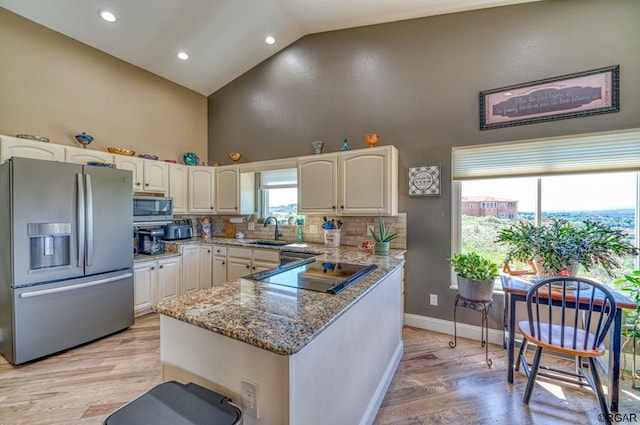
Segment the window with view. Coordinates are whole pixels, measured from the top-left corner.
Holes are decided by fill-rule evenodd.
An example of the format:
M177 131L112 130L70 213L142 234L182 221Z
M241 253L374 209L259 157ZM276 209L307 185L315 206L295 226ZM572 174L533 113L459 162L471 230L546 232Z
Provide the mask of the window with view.
M296 224L296 221L299 217L297 213L297 169L287 169L263 171L259 173L258 207L258 214L259 218L264 219L270 216L275 216L279 224Z
M574 139L557 141L545 140L507 145L499 144L503 154L492 155L493 166L486 161L486 170L478 172L478 164L469 159L473 152L466 152L457 158L454 148L454 212L452 248L454 252L476 252L499 264L506 258L508 247L494 243L500 230L521 220L526 220L538 225L555 218L566 220L576 225L588 219L604 223L612 228L622 230L636 247L639 229L638 208L640 201L638 184L640 172L626 170L640 167L633 165L620 166L621 159L610 153L617 148L607 144L605 135L603 140L592 140L585 136L578 144ZM623 161L640 161L628 158L628 152L624 148L640 142L640 133L635 132L618 144L619 154ZM549 156L543 149L548 148L553 149L553 143L571 145L564 153L568 158L553 158L546 164L542 161ZM596 267L589 273L582 270L578 273L610 284L614 279ZM623 267L616 273L620 275L638 268L637 258L626 258L621 261ZM480 159L493 149L495 145L476 148ZM504 154L504 148L511 152L512 158ZM598 172L594 170L594 163L598 164ZM469 173L477 173L470 179ZM598 153L600 147L605 153ZM523 150L518 154L519 145Z

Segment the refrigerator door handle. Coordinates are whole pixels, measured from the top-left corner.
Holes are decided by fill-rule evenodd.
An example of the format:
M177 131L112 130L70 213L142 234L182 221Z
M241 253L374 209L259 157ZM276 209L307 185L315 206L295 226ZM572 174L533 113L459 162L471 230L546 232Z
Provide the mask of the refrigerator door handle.
M85 201L84 180L82 174L77 174L77 203L76 207L77 211L77 235L78 257L78 267L84 267L85 251Z
M92 184L91 175L85 175L86 183L86 233L87 237L86 260L86 266L91 266L92 261L93 257L94 245L94 233L93 228L94 224L93 215L93 199Z
M57 293L66 292L88 287L95 286L125 279L133 276L134 275L130 273L117 276L98 280L74 285L55 288L36 291L22 293L19 297L22 298L29 298L46 295Z

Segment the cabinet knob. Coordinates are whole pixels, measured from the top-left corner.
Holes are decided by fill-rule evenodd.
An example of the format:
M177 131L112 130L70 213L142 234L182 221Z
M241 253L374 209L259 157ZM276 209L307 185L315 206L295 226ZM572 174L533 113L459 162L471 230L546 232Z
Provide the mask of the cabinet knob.
M331 207L333 208L331 209L335 210L336 209L335 205Z
M136 182L136 185L139 186L140 186L141 183L140 182Z
M235 210L239 210L238 209L237 205L236 207L234 207Z
M211 253L211 250L208 249L207 252L210 253Z
M149 183L145 183L145 186L149 186Z
M248 265L246 265L246 268L248 269L251 267Z
M341 205L341 209L344 209L344 205Z
M209 208L212 210L215 208L212 206Z
M160 265L159 268L161 269L165 266L162 265Z
M223 265L227 264L223 261L222 264Z
M154 270L155 270L155 267L152 267L149 269Z

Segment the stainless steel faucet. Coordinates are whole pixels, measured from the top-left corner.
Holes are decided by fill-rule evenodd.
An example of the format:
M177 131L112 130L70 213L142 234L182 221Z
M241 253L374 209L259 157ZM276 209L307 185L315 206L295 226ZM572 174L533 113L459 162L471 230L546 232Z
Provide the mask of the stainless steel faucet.
M275 229L274 240L279 240L277 239L283 235L278 232L278 223L277 218L273 216L270 216L266 218L264 223L264 227L267 227L268 223L270 219L273 219L275 223Z

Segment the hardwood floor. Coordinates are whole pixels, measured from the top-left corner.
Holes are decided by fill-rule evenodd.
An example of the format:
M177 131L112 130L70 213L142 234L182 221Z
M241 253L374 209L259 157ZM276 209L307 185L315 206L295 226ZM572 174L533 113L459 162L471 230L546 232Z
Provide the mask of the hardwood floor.
M456 424L597 424L599 412L594 394L589 390L551 383L537 384L528 408L521 402L526 380L522 373L516 373L516 383L511 387L506 382L506 352L498 345L490 345L490 356L493 360L493 367L488 369L484 360L484 352L478 341L459 339L457 349L448 348L449 336L405 326L403 334L405 353L373 425ZM157 314L150 314L137 319L136 324L123 332L42 360L14 368L0 357L0 425L100 425L109 413L161 382L159 351L159 323ZM630 389L630 380L622 381L620 414L636 414L636 422L640 421L640 392Z

